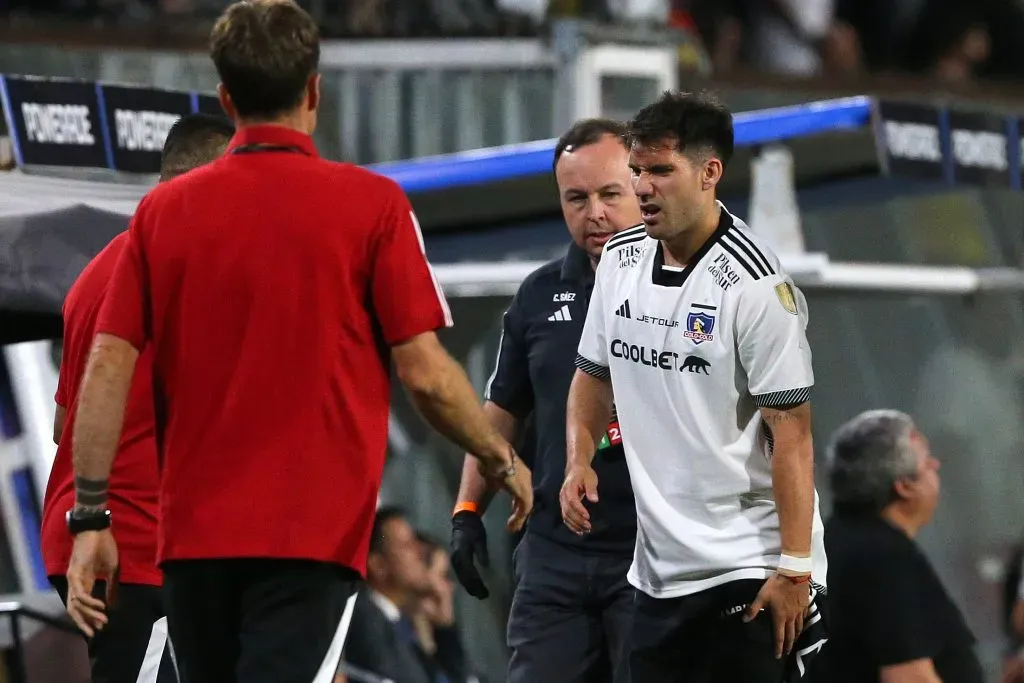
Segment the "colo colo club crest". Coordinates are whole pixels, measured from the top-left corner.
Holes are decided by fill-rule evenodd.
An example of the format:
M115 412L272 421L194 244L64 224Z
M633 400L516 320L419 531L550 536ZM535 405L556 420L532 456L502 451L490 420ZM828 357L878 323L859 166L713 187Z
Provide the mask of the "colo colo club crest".
M686 321L686 329L683 334L684 337L692 340L696 345L706 341L713 341L714 337L713 332L715 324L715 319L714 312L717 307L697 304L692 304L691 308L697 310L692 310L688 313Z

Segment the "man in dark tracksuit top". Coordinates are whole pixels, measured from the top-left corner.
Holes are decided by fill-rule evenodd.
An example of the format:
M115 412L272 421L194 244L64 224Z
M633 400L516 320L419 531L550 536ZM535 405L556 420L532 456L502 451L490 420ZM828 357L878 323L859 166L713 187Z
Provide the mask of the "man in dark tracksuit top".
M512 651L508 683L589 683L593 681L628 682L625 648L631 616L633 591L625 579L632 560L636 533L635 506L617 425L613 420L595 460L602 484L600 501L590 505L595 525L588 536L575 536L562 522L558 497L565 470L565 405L574 371L575 348L580 338L594 280L594 270L607 238L640 222L639 208L631 188L622 126L611 120L587 120L577 123L556 145L554 167L564 215L573 240L567 254L530 274L522 284L505 316L497 366L486 391L485 411L504 438L514 439L532 414L537 440L523 447L533 456L535 509L514 557L515 592L508 625L508 643ZM483 600L488 594L473 560L487 565L486 537L481 517L491 496L473 461L467 458L452 524L452 566L469 593Z

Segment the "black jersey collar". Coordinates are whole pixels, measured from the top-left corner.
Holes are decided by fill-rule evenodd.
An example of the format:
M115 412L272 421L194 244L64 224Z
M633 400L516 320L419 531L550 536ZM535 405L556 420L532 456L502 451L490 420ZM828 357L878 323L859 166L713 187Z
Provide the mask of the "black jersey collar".
M285 126L268 124L259 124L241 127L237 129L228 146L228 152L232 154L259 152L293 152L315 157L318 156L316 148L310 136Z
M562 281L588 285L593 282L594 276L594 270L591 264L590 258L586 251L572 242L563 260L561 271L561 277Z
M652 284L669 287L681 287L692 272L696 269L703 258L710 250L734 225L733 216L719 203L719 224L715 231L696 252L682 271L663 269L665 262L662 242L658 240L652 267Z

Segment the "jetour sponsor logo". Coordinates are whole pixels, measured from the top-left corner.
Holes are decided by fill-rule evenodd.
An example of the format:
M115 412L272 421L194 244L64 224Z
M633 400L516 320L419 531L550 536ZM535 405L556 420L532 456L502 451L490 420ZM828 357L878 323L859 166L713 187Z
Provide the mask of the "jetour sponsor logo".
M642 314L636 317L636 321L653 325L672 328L678 326L678 321Z

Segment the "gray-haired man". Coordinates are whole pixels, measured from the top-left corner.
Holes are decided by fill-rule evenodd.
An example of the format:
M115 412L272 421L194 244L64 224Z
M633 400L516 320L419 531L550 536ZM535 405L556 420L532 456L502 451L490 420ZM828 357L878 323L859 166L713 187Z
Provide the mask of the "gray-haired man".
M826 527L825 543L829 561L830 613L829 675L819 679L835 683L860 682L981 683L984 677L973 647L975 639L914 537L931 519L940 497L939 463L931 454L928 442L907 414L891 410L875 410L860 414L836 431L829 449L829 474L835 510Z

